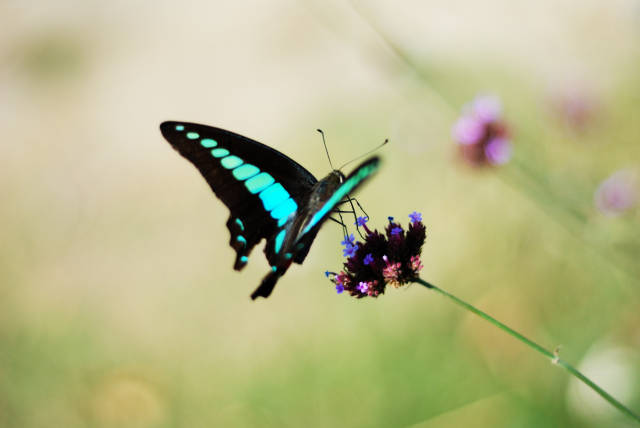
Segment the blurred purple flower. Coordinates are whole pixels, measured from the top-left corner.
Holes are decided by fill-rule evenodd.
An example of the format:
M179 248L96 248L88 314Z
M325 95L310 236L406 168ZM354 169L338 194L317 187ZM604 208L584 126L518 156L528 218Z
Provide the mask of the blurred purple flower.
M343 285L338 283L335 287L337 294L341 294L344 290L344 286Z
M594 198L594 202L597 209L605 215L612 216L617 216L632 208L638 202L638 184L635 174L629 170L621 170L614 173L602 182L595 191Z
M476 118L471 116L460 117L454 126L453 133L453 137L460 145L472 145L478 143L484 134L484 124Z
M499 165L506 163L511 158L511 147L506 126L501 118L502 108L499 98L487 95L478 96L469 104L465 106L463 115L458 119L453 129L453 138L458 143L461 155L463 159L474 166Z
M565 84L561 88L554 90L551 96L551 102L558 117L571 129L578 132L583 132L596 120L601 108L599 104L597 95L587 86L575 84Z
M500 165L506 163L510 159L511 155L511 144L504 138L498 137L494 138L488 142L484 149L487 161L493 165Z
M422 221L422 214L416 211L412 212L414 213L409 214L409 217L412 223L417 223Z
M492 122L498 121L501 117L502 108L500 100L498 97L490 95L482 95L475 98L473 102L473 111L478 120L485 124Z
M368 265L372 263L374 259L371 253L370 253L366 255L363 261L364 265Z

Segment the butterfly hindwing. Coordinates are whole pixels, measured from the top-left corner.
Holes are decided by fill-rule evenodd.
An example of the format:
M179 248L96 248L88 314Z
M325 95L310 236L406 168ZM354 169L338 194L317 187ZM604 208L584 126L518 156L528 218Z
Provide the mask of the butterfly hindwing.
M264 237L268 242L265 252L269 256L277 245L301 206L305 203L306 199L317 180L303 167L285 155L265 145L237 134L221 129L198 124L183 122L163 122L160 127L162 134L180 154L196 166L218 198L232 211L226 225L231 235L230 244L236 251L235 269L240 270L246 263L251 249Z
M307 209L305 217L298 217L286 232L281 232L286 240L284 248L280 249L279 258L272 252L267 251L267 256L272 256L274 261L272 262L273 270L266 275L259 286L251 295L252 299L269 296L278 280L286 271L292 262L301 263L309 252L310 246L322 225L338 205L342 203L347 196L354 191L379 169L379 157L373 157L360 164L341 184L331 179L337 177L333 173L317 183L312 190L309 200L311 205Z

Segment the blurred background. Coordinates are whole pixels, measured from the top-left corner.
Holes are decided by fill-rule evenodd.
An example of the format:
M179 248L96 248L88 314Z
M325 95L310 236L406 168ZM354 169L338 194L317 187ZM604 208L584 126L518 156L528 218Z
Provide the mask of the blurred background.
M358 195L375 227L382 228L390 215L406 223L412 210L422 212L428 235L423 254L423 277L480 308L562 356L630 407L640 412L640 214L637 208L640 141L640 4L639 0L589 1L379 1L97 2L25 0L0 2L0 219L0 427L410 426L547 427L631 426L629 421L548 361L480 319L419 286L391 289L382 298L357 300L336 292L323 271L341 269L341 229L332 223L324 226L303 266L293 265L269 299L251 302L248 297L269 268L258 247L243 273L235 272L225 224L228 213L196 171L160 135L158 125L165 120L200 122L235 131L285 152L320 178L330 170L316 127L324 129L334 164L341 164L389 138L391 143L382 149L383 169ZM470 164L462 153L454 126L478 94L489 94L501 103L500 123L507 129L512 154L507 162Z

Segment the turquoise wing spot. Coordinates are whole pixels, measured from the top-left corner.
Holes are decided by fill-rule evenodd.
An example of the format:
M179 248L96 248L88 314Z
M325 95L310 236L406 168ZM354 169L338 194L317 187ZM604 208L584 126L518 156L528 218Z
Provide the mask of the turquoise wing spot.
M250 193L255 194L261 191L269 186L275 182L275 180L269 173L263 172L249 179L244 183Z
M288 219L288 217L280 217L278 221L278 227L282 227L287 223Z
M272 271L275 272L277 271L277 267L275 266L271 266Z
M242 263L246 263L248 261L248 257L246 256L242 256L241 255L240 260Z
M280 183L276 182L261 192L259 195L263 203L263 205L266 211L270 211L283 202L288 198L289 198L289 194Z
M221 161L222 166L227 169L233 169L241 165L244 161L240 158L236 156L232 155L223 158Z
M184 126L182 125L176 125L175 128L176 131L182 131L184 130Z
M280 252L286 234L286 230L281 230L278 234L275 239L275 250L276 254Z
M237 219L236 217L235 222L242 231L244 231L244 226L242 221L238 218Z
M345 181L313 216L302 232L303 235L312 228L329 212L355 187L366 178L377 170L379 166L377 162L363 167L354 175Z
M251 164L246 164L246 163L234 169L233 169L232 173L234 177L238 180L243 181L251 177L252 177L260 172L259 168Z
M201 145L206 148L212 148L217 146L217 142L215 140L207 138L205 138L200 141L200 143Z
M281 219L287 219L289 216L291 214L297 210L297 203L290 197L276 207L270 213L273 218L278 220Z
M238 235L236 239L239 242L246 246L246 240L242 235Z
M216 148L210 151L213 157L218 158L227 157L225 156L229 155L229 151L227 149L221 148Z
M290 253L286 253L284 257L286 258L284 259L290 260L292 258L292 254Z
M197 139L199 138L199 134L195 132L188 132L186 135L187 138L193 140Z

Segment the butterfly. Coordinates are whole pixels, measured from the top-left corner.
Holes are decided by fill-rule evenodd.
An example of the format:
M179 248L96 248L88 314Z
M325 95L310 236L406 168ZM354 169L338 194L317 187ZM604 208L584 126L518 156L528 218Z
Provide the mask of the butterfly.
M252 299L269 296L279 279L287 270L293 262L302 264L321 226L345 199L379 169L379 157L373 156L362 163L348 176L335 169L319 181L307 170L290 158L278 151L258 142L226 130L194 123L167 121L160 125L161 133L174 149L196 166L215 194L231 210L226 225L230 233L229 245L236 251L234 269L239 271L246 266L251 251L262 239L266 239L265 254L271 269L251 296Z

